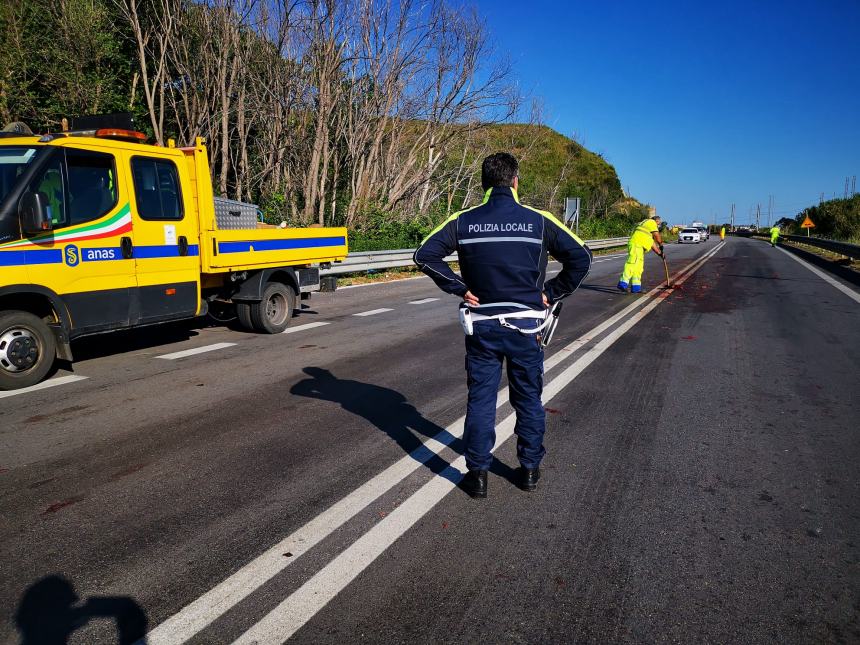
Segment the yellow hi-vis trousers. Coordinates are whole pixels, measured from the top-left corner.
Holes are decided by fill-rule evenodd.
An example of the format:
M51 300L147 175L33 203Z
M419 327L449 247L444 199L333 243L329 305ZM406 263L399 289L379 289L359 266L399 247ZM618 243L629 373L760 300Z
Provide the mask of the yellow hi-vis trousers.
M628 243L628 253L626 261L624 265L620 281L632 285L641 285L641 279L644 268L644 256L646 249L630 240Z

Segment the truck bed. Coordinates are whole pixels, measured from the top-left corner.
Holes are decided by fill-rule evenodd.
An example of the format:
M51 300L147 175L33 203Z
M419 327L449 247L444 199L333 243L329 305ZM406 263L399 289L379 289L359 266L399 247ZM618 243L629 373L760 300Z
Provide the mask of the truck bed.
M314 228L276 228L205 231L201 233L201 261L203 273L220 273L272 267L340 261L346 258L347 250L347 229L342 227Z

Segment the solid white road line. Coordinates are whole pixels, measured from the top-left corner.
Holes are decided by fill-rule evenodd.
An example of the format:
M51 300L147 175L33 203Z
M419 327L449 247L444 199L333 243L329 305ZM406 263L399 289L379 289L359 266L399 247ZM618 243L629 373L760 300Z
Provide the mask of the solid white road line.
M429 279L427 275L421 275L419 276L390 280L351 285L337 287L337 291L341 290L384 285L412 280Z
M259 645L283 643L304 625L410 528L456 487L460 477L466 470L464 457L460 456L453 461L447 469L432 479L282 602L236 641L235 645ZM653 299L646 300L648 304L605 337L545 386L542 401L546 404L572 382L592 363L619 339L671 294L672 288L657 293ZM496 448L513 436L516 414L511 412L497 428ZM698 261L698 266L674 282L681 285L717 251L718 247Z
M352 316L362 317L375 315L387 312L394 310L390 308L381 308L354 314Z
M437 301L440 299L438 298L432 297L434 298L426 298L418 300L410 301L409 304L418 305L427 303Z
M856 302L860 304L860 294L849 288L826 273L819 269L792 253L782 248L776 247L781 251L824 280L848 296Z
M169 360L174 360L190 356L235 346L237 344L235 343L222 342L195 348L176 352L158 356L155 357L157 358Z
M171 645L183 643L205 628L297 560L299 556L311 549L420 467L443 450L462 435L465 416L462 416L443 431L423 442L419 447L393 464L243 567L159 625L140 642L150 645ZM652 296L672 293L667 291L653 290L635 299L620 311L549 357L544 364L545 372L549 372L579 349L637 309L653 301ZM679 283L707 259L708 254L683 268L673 278L673 282ZM508 387L499 390L497 398L497 408L508 402ZM284 552L291 552L294 557L284 558Z
M287 334L327 325L332 323L325 321L318 321L290 327L281 333Z
M78 381L87 379L88 377L76 375L65 376L53 378L38 384L20 389L8 391L0 391L0 398L6 398L58 386Z

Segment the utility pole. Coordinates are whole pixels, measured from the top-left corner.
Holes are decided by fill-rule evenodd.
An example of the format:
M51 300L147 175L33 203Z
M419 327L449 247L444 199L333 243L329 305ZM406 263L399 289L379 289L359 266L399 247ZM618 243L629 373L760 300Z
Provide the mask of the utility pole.
M730 225L730 230L734 232L734 227L735 207L735 203L731 204Z
M757 232L760 226L760 211L761 211L760 207L760 203L757 203L756 212L756 228Z
M848 197L849 178L846 176L845 180L844 191L844 199L847 199Z
M852 179L851 196L853 197L856 193L856 175L852 175Z
M770 228L771 224L771 216L772 210L773 196L769 194L768 212L767 227Z
M824 192L822 192L820 193L819 206L823 203L824 199Z

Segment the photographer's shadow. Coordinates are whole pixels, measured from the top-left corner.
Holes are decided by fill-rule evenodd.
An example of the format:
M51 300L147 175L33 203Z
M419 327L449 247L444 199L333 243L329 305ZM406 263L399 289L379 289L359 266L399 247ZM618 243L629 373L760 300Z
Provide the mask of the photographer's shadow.
M75 631L87 625L91 620L103 618L115 621L118 645L144 644L148 620L141 606L130 597L89 597L82 603L70 581L60 575L52 575L41 579L30 586L23 595L15 615L15 621L21 635L21 645L65 645Z
M336 378L327 368L307 367L302 370L310 377L299 382L290 389L291 394L337 403L346 411L364 418L395 441L404 451L434 473L456 483L460 482L462 474L447 461L423 445L424 440L421 436L434 439L448 446L461 456L463 452L462 439L453 436L448 431L423 417L411 403L400 393L391 389L363 382ZM514 470L495 459L489 471L513 482Z

